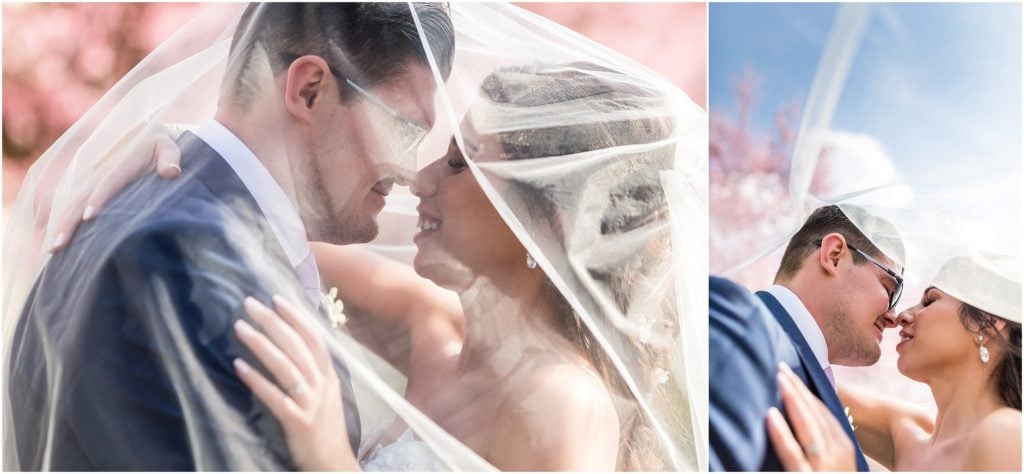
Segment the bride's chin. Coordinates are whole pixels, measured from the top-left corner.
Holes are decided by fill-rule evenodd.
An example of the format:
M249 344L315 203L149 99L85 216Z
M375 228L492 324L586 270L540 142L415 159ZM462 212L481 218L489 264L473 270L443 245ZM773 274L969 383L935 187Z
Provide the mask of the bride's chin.
M457 292L465 286L460 284L459 272L450 263L440 262L423 254L419 251L413 259L413 270L420 276L430 281L441 288Z
M912 367L909 367L905 355L901 354L898 358L896 363L896 367L898 372L905 377L915 381L922 382L923 380L922 378L916 376L916 372L912 370Z

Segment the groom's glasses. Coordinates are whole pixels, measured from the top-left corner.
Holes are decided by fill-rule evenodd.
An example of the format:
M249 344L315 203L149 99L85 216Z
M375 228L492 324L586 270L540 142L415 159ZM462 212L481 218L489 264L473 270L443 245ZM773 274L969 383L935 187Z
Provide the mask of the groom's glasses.
M356 91L365 99L390 118L389 124L381 124L388 128L390 140L386 140L386 144L391 148L391 153L399 158L412 169L415 169L415 164L416 151L428 132L426 128L403 116L388 106L379 99L349 79L345 79L346 84ZM405 163L410 157L412 163Z
M889 300L890 298L888 309L890 310L894 309L902 294L903 288L903 278L892 270L888 268L864 252L847 243L847 247L855 251L869 262L877 266L894 279L896 283L891 293L889 293ZM814 244L820 247L822 244L822 239L814 240Z
M422 125L405 117L390 107L371 93L346 77L345 84L353 89L364 99L374 105L372 110L377 113L370 113L368 118L371 128L375 130L378 136L376 137L377 145L383 148L384 158L407 172L415 173L416 167L416 153L419 146L427 135L429 130ZM289 53L281 53L281 59L288 66L300 56ZM340 72L332 66L328 64L329 71L339 80L343 77Z

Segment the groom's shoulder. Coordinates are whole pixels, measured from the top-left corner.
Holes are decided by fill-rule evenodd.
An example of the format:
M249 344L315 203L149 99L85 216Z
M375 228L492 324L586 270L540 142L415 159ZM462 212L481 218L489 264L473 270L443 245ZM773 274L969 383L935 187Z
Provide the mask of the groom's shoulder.
M739 363L738 358L757 361L756 365L773 369L775 360L779 357L780 344L786 343L787 339L767 306L755 295L745 288L727 279L711 276L709 280L709 339L716 348L712 353L712 362L733 365Z
M725 278L709 276L709 311L712 320L725 320L739 322L748 322L752 318L759 318L767 313L767 309L761 301L747 289Z
M161 254L172 253L185 260L190 253L202 249L229 249L232 231L237 239L246 232L242 224L231 224L230 211L226 210L213 199L209 199L200 192L166 186L161 177L149 182L141 180L111 201L96 218L82 225L66 249L52 262L53 266L63 267L62 260L76 261L86 257L92 263L132 259L134 263L143 264L156 261ZM180 187L189 188L195 186L189 183L176 183Z

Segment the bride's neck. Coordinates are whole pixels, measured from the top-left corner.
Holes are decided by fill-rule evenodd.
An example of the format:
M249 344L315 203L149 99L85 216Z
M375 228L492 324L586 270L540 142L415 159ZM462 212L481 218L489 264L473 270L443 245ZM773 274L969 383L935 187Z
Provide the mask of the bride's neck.
M937 377L927 382L930 387L937 406L937 413L934 432L932 434L932 442L939 442L944 440L957 438L967 433L986 415L1002 406L999 396L992 388L990 382L991 371L973 367L968 367L946 377Z
M535 349L550 351L553 344L560 344L561 337L556 328L557 309L539 269L536 273L514 272L492 277L480 276L470 288L459 293L466 321L466 334L459 360L459 370L469 370L486 365L489 369L499 372L514 369L520 358L527 356Z

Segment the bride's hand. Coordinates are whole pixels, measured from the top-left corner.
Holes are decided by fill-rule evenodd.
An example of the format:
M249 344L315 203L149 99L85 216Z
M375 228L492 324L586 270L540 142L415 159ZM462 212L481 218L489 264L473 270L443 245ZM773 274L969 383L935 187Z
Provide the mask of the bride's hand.
M110 199L130 183L154 167L160 176L167 179L177 178L181 174L180 161L180 150L165 128L161 127L154 133L143 137L126 152L125 159L111 172L99 181L87 198L76 202L63 212L58 221L56 237L50 249L51 254L57 252L66 246L81 223L91 220Z
M856 471L856 464L853 443L830 411L803 383L785 364L780 364L777 378L784 406L792 421L795 437L779 410L774 407L769 408L767 416L767 427L769 436L784 469L790 471Z
M318 337L312 324L299 315L296 308L279 296L274 296L276 313L251 297L245 299L245 311L262 330L258 331L241 319L235 323L235 332L239 338L268 369L278 383L272 382L239 358L234 360L235 369L241 379L281 422L294 460L300 469L318 471L361 470L351 449L347 432L340 383L329 353L322 339Z

